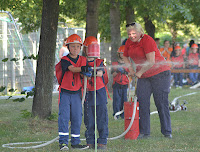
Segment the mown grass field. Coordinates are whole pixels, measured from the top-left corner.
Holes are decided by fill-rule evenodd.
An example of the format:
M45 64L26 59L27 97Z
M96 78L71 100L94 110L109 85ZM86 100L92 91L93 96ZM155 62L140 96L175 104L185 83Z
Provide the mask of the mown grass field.
M193 95L180 98L181 104L183 99L188 102L187 107L187 111L179 111L171 114L172 127L173 133L173 139L168 139L164 138L160 131L160 124L159 119L157 114L151 115L151 138L142 140L124 140L124 138L108 141L107 150L109 152L162 152L160 151L169 152L183 151L186 152L200 152L200 90L190 90L186 88L182 89L171 89L171 92L169 96L169 100L172 101L176 97L193 92L198 92ZM59 151L58 142L52 144L42 148L36 149L16 149L2 148L2 145L8 143L24 142L41 141L47 141L52 139L58 136L57 129L58 131L57 121L57 117L52 120L39 120L38 118L34 118L29 117L29 112L31 112L32 104L32 99L28 99L23 102L14 102L11 100L0 100L0 152L54 152ZM119 135L124 131L124 120L120 119L120 120L115 121L112 116L112 101L109 100L108 106L109 116L109 137L113 137ZM57 95L53 95L53 102L52 113L57 116L58 110ZM85 127L82 123L81 138L84 138ZM156 109L152 98L151 105L151 111L155 111ZM75 152L80 150L74 150L70 149L70 151ZM84 150L90 152L95 150ZM23 115L21 110L25 110ZM85 140L81 142L85 145ZM23 116L27 116L27 118L23 118Z

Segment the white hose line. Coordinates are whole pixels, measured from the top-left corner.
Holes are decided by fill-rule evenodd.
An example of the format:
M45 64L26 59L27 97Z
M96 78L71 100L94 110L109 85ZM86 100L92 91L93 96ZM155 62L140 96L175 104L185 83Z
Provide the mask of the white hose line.
M59 136L55 138L50 141L46 141L34 142L23 142L15 143L3 144L2 147L8 148L12 148L27 149L31 149L40 148L48 145L58 140L59 138ZM127 129L120 135L115 137L107 138L109 140L113 140L123 137L130 129L134 121L136 112L137 101L137 97L135 95L134 98L134 108L132 116L131 121ZM39 143L44 143L39 145L27 147L13 147L11 146L18 145L32 144L36 144ZM81 139L83 141L87 139Z
M48 145L58 140L59 138L59 136L57 136L57 137L51 140L52 141L48 141L32 142L23 142L15 143L3 144L2 147L11 148L27 149L31 149L40 148ZM122 134L115 137L107 138L109 140L113 140L123 137L130 129L134 121L136 112L137 101L137 97L138 96L134 95L134 107L132 116L131 121L128 127ZM39 145L34 146L24 147L11 147L14 145L19 145L32 144L36 144L39 143L44 143ZM87 77L85 75L84 77L84 81L86 77L86 81L83 82L86 82L87 82ZM85 84L85 83L84 84L84 91L86 92L86 89L85 88L88 86L85 87ZM85 99L85 95L83 99L82 100L82 104ZM83 141L83 140L87 140L85 139L79 139ZM70 139L69 140L70 142ZM87 85L87 83L86 84Z
M114 118L116 121L118 119L117 116L122 114L124 111L125 110L120 110L122 111L117 111L119 112L115 113Z
M86 94L87 84L87 76L84 75L84 89L82 99L82 106L84 103Z
M150 113L150 115L157 114L158 114L158 111L154 111ZM181 111L181 108L177 108L177 110L171 111L169 112L174 112Z
M195 92L187 94L174 98L174 99L171 103L171 105L175 106L177 100L182 97L192 95L197 93L198 92Z
M45 141L33 142L23 142L15 143L3 144L2 147L10 148L14 148L27 149L31 149L40 148L48 145L58 140L59 138L59 136L49 141ZM33 144L37 144L38 143L44 143L39 145L34 146L24 147L11 147L14 145L18 145Z
M174 99L171 104L172 105L176 106L175 105L177 100L182 97L192 95L197 93L198 92L194 92L192 93L187 94L174 98ZM181 111L181 108L177 108L175 111L171 111L169 112L174 112ZM149 114L152 115L158 113L158 111L154 111Z
M134 121L136 112L137 100L137 96L134 96L134 108L132 116L131 121L127 129L120 135L115 137L107 138L109 140L113 140L123 137L130 129L131 128Z
M3 144L2 147L9 148L14 148L27 149L31 149L40 148L48 145L58 140L59 138L59 136L55 138L50 141L46 141L34 142L23 142L15 143ZM138 97L134 96L134 109L130 124L129 125L127 129L120 135L115 137L108 138L108 140L113 140L123 137L130 129L134 121L135 117L136 109L137 102L137 98ZM27 147L13 147L11 146L18 145L32 144L36 144L39 143L44 143L39 145ZM184 95L174 98L175 99L171 102L175 103L177 99L182 98L180 97L192 95L197 93L198 92L194 92L192 93L191 93ZM158 113L158 111L154 111L150 113L150 115ZM182 109L178 109L174 111L169 111L172 112L176 112L181 110ZM82 141L87 139L81 139ZM85 80L85 77L84 78Z

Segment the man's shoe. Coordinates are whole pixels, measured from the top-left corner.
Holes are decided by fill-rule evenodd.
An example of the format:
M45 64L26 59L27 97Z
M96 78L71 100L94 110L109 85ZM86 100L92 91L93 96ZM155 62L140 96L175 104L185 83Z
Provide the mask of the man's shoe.
M97 149L104 150L108 149L107 148L107 145L103 144L98 144Z
M164 137L171 139L172 139L172 134L167 134L169 135L164 135Z
M93 144L87 144L88 147L89 145L89 149L94 149L95 147L95 145Z
M60 144L59 146L61 151L68 151L69 149L67 145L68 144Z
M150 135L148 134L139 134L137 138L138 139L145 139L150 137Z
M88 149L90 147L86 145L82 145L78 144L76 145L72 145L70 146L74 149L82 149L80 150Z

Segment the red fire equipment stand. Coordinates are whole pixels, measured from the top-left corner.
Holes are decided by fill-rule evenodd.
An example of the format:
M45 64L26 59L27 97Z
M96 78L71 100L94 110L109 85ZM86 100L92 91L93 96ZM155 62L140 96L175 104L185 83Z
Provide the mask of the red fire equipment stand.
M139 134L139 102L137 102L137 105L135 117L134 121L129 131L126 133L125 138L126 139L134 140L137 139L137 138ZM131 121L131 120L133 113L134 106L134 102L124 102L124 114L125 126L125 130L127 129Z

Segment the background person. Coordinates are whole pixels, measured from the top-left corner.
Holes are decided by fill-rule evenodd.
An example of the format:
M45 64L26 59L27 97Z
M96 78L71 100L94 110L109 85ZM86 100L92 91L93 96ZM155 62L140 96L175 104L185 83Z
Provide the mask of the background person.
M63 44L60 50L59 51L59 56L60 60L63 56L67 56L69 53L69 51L66 45L67 38L65 38L63 42Z
M140 133L138 139L146 138L150 137L150 99L152 93L154 98L154 99L158 112L160 120L161 128L161 133L165 136L163 137L172 138L171 121L169 110L168 95L170 91L170 79L171 75L170 68L163 57L161 55L153 38L145 34L143 29L139 23L134 22L126 25L127 32L129 37L125 45L124 58L125 62L129 68L130 74L132 76L138 76L137 89L137 95L139 103L139 114L140 118L139 123ZM135 72L130 63L129 56L135 62L137 66Z
M188 57L189 53L191 53L191 46L196 42L194 40L190 40L189 45L186 49L186 54Z
M122 110L123 110L124 102L126 102L128 101L127 96L127 91L129 82L128 75L128 68L125 67L125 64L123 59L123 55L125 47L125 45L121 45L123 46L120 46L117 52L118 56L118 61L112 63L113 67L111 70L111 74L113 75L113 86L112 84L113 90L113 116L118 112ZM124 119L124 114L123 112L120 116L123 119ZM119 115L118 117L117 115L117 120L119 117Z
M184 45L183 43L183 47L181 53L184 57L185 59L186 55L186 50L188 46L186 42Z
M174 56L171 57L172 64L172 68L175 69L181 69L185 68L184 59L183 55L182 54L181 48L180 46L176 46L174 50L175 53ZM176 88L182 88L183 84L183 73L173 73L174 79L174 84Z
M198 46L198 45L194 43L193 45L192 43L191 49L191 53L189 53L188 60L189 69L198 69L199 66L200 68L200 57L198 52L197 54ZM194 84L198 83L198 73L189 73L189 77L192 82L191 86L192 85L196 85Z
M155 41L157 45L158 49L160 49L160 38L155 38Z
M160 48L161 55L168 61L170 60L170 56L173 50L174 49L170 47L170 42L167 40L165 40L164 43L164 47L162 48Z

